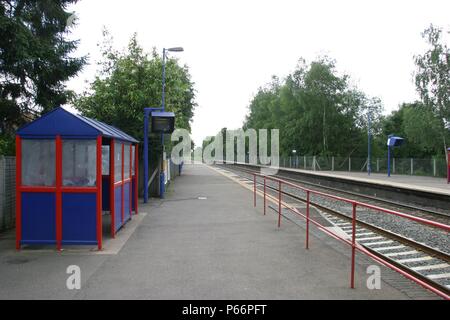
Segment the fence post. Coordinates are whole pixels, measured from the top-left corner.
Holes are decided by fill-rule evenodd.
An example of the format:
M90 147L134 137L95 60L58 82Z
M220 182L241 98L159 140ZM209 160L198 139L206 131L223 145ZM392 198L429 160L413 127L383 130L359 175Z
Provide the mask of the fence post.
M279 181L279 186L278 203L278 214L279 212L278 219L278 228L280 228L281 222L281 181Z
M433 176L436 176L436 170L437 172L436 167L436 158L434 158L433 161Z
M266 178L264 175L264 215L266 215Z
M332 166L331 170L334 171L334 156L332 156Z
M16 222L15 220L16 228L16 250L20 250L21 246L20 241L22 236L21 211L22 210L21 206L22 200L20 188L22 183L22 153L21 140L20 136L16 136L16 177L15 175L16 186L15 190L16 194L16 207L15 205L16 213Z
M379 172L379 161L378 157L376 161L377 165L377 172Z
M352 289L356 286L354 286L355 266L355 261L356 241L356 203L353 203L352 214L352 245L351 264L351 285L350 285Z
M313 156L313 171L316 171L316 156Z
M306 156L304 156L304 170L308 169L307 168L306 160Z
M413 158L410 159L411 174L412 176L414 171L413 164Z
M351 172L351 157L349 157L349 170L347 171Z
M393 172L395 175L395 158L393 158Z
M296 156L296 166L294 167L298 168L299 164L299 158L300 157Z
M289 168L292 168L292 156L289 156Z
M310 209L309 200L310 196L310 192L308 189L306 199L306 249L309 249L309 218L310 214L309 209Z

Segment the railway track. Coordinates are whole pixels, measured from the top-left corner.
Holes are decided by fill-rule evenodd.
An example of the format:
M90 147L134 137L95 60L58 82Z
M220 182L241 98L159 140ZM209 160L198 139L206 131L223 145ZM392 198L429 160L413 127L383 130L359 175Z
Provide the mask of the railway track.
M361 219L357 219L356 236L356 241L372 253L437 288L448 295L450 294L450 257L449 253L399 233ZM352 231L351 216L341 208L331 207L328 203L312 198L309 204L320 212L321 216L327 220L350 238ZM232 168L228 165L219 167L238 176L243 181L253 184L253 178L249 176L256 171L247 169L241 166ZM305 197L286 188L282 188L282 194L285 201L299 204L300 211L306 202ZM299 225L304 224L304 219L289 210L282 210L283 217ZM414 215L429 218L431 216L445 221L447 225L450 218L440 215L435 215L429 212L414 212ZM266 193L276 199L278 192L278 188L266 182ZM257 178L257 187L261 192L263 184ZM300 183L294 179L288 178L291 182ZM278 208L268 206L277 212ZM421 225L424 229L429 227ZM398 207L405 208L402 204ZM277 177L288 180L284 177ZM433 232L438 232L436 228ZM444 236L448 237L448 232ZM329 190L333 188L325 188Z
M309 189L321 191L326 190L331 191L337 195L344 196L349 199L360 201L377 205L382 205L386 208L396 210L403 209L407 209L410 214L427 219L432 219L439 222L446 223L450 223L450 211L448 212L439 211L435 209L427 208L404 203L396 202L389 200L344 190L304 181L294 178L295 174L281 173L274 176L288 181L296 183L301 185L308 186ZM243 165L235 164L237 165L232 165L240 170L252 174L258 170L250 169ZM230 165L224 165L228 167Z

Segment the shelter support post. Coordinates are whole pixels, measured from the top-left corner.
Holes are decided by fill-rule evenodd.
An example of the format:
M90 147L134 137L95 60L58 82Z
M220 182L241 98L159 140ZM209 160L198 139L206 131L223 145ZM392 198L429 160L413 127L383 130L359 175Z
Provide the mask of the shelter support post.
M115 239L115 194L114 190L115 174L115 140L111 138L110 145L110 204L111 226L111 237Z
M57 134L56 139L56 197L56 240L57 250L61 250L62 242L62 143L61 136Z
M20 251L21 245L20 246L21 238L21 227L22 229L21 222L21 202L22 204L21 196L21 192L20 190L22 182L22 171L21 167L22 163L22 153L21 140L20 136L16 136L16 249Z
M96 233L98 250L102 250L102 137L98 135L97 139L96 152L96 164L97 198L97 203L96 222L97 226Z
M133 187L133 180L132 169L133 165L131 162L133 158L132 155L132 144L130 144L129 149L130 149L129 152L130 156L129 159L129 176L130 180L129 197L129 215L131 220L132 214L132 203L133 199L132 195Z
M121 222L122 226L125 222L124 215L125 210L124 205L125 200L124 195L124 191L125 187L124 182L124 160L125 156L124 143L121 143L121 152L122 156L121 157L122 161L121 166Z
M139 166L138 153L138 145L135 145L135 187L135 195L134 199L135 205L135 214L138 214L138 180L139 182L138 176L139 178L138 171Z

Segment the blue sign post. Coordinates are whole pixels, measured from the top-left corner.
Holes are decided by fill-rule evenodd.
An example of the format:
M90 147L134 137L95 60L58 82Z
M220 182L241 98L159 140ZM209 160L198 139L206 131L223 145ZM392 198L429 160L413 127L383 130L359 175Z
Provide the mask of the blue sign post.
M147 203L148 199L148 183L149 179L148 164L148 143L149 143L148 139L149 117L152 111L160 111L164 109L160 108L144 108L144 203Z
M391 169L390 167L391 147L401 146L404 142L404 139L400 137L395 136L392 134L391 133L388 137L387 143L388 149L388 164L387 162L388 168L388 177L390 177Z

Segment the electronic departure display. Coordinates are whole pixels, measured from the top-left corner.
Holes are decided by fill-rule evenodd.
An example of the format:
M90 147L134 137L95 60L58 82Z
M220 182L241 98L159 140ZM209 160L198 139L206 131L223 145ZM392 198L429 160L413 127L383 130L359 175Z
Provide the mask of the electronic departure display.
M172 133L174 130L174 125L175 117L174 113L170 112L153 112L151 115L151 132L156 133Z

